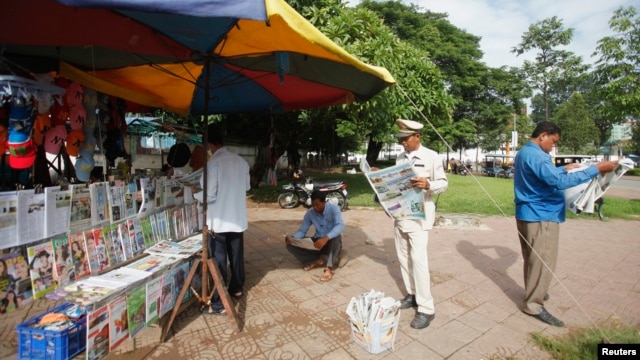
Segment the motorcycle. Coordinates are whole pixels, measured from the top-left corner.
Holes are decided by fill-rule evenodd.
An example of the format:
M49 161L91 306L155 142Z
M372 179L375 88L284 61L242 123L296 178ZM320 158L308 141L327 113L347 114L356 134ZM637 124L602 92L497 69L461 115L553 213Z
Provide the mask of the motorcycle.
M347 185L341 180L314 181L311 177L304 176L301 170L294 171L293 180L290 184L284 185L278 198L278 202L281 208L288 209L294 208L302 204L305 208L311 208L311 193L315 190L319 190L326 194L326 202L332 203L339 207L342 212L347 206L348 193L346 189Z

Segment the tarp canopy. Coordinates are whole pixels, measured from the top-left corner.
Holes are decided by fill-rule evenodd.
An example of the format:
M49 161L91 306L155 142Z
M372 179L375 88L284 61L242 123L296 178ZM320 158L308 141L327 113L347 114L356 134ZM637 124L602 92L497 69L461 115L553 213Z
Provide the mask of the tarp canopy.
M25 66L32 71L55 69L63 76L99 91L144 105L166 109L179 114L214 114L267 111L273 113L328 106L368 100L395 81L386 69L364 63L334 43L294 10L283 0L192 0L170 1L131 0L5 0L0 15L0 39L4 57Z

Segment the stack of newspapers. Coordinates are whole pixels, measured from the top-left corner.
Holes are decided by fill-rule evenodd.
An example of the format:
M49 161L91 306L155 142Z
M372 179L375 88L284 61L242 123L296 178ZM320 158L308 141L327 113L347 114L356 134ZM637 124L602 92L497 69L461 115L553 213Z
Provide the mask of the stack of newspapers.
M371 353L376 354L388 349L393 349L393 345L397 331L400 315L400 302L393 298L389 297L385 297L384 293L375 290L371 290L356 297L352 297L346 310L346 312L349 317L352 335L354 341Z

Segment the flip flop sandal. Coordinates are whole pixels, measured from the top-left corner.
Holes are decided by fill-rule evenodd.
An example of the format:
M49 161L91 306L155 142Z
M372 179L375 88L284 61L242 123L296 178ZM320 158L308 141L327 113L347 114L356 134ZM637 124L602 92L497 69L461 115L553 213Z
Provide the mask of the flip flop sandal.
M333 277L335 273L336 272L328 269L325 269L324 273L323 274L320 278L321 283L322 282L326 282L330 281Z
M309 271L316 268L320 267L324 265L324 262L322 262L316 261L316 262L309 264L305 265L303 268L304 271Z

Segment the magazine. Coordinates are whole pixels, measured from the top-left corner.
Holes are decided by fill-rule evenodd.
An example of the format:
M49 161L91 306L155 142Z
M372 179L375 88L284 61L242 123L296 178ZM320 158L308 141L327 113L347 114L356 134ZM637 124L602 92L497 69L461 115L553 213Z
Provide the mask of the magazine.
M27 252L29 261L32 286L34 299L37 299L54 290L56 285L53 278L53 271L54 265L53 250L51 241L45 241L45 242L27 247Z
M102 228L97 228L92 230L93 234L93 238L95 243L95 247L97 256L97 260L99 265L99 271L103 271L108 269L111 265L109 261L107 246L103 235Z
M182 259L178 257L151 255L150 256L146 256L132 263L127 265L126 267L137 270L151 272L155 273L162 269L170 267Z
M162 288L160 298L160 308L159 317L162 317L174 307L173 294L173 277L171 271L166 271L161 273L162 281Z
M58 287L63 287L74 281L75 281L75 271L71 249L69 245L69 240L67 235L58 235L51 239L54 255L55 253L54 279L58 285Z
M137 287L141 283L145 282L146 279L152 275L152 273L131 268L127 267L121 267L108 272L99 276L99 278L104 280L123 285L130 289Z
M91 203L89 187L85 184L70 184L71 194L71 203L69 219L69 230L72 232L77 232L89 228L91 225Z
M0 293L4 292L5 296L6 304L0 313L10 312L31 302L33 298L32 287L27 260L22 254L16 253L0 254L1 263L6 267L6 273L0 277Z
M133 253L132 244L129 235L129 229L126 220L117 224L117 229L121 244L123 249L123 253L126 260L132 259L134 257Z
M155 214L158 229L158 233L160 237L159 241L160 240L166 240L171 239L169 231L169 226L167 217L167 213L166 211L162 211Z
M145 249L152 247L156 243L153 234L151 223L150 216L145 216L140 218L140 222L143 236Z
M17 206L17 226L18 244L28 244L41 239L45 238L44 231L45 215L44 204L45 200L44 193L37 193L33 190L22 190L17 192L18 199Z
M100 263L98 259L98 253L96 245L96 241L94 237L94 232L95 231L91 230L84 231L85 243L85 247L88 261L89 265L89 270L92 274L96 274L101 271L101 267Z
M102 226L104 223L109 222L109 213L108 190L108 183L104 182L99 182L90 184L90 188L91 210L91 226L94 227Z
M89 261L87 256L87 252L84 237L84 233L80 231L69 235L69 244L74 265L74 270L76 281L82 278L86 277L90 275Z
M92 276L77 281L66 286L64 290L68 292L67 300L83 306L94 307L100 306L114 297L124 293L126 289L126 286L120 283L101 278L100 276Z
M135 217L137 214L137 210L136 195L138 190L137 185L135 181L131 181L126 184L125 188L124 199L124 218L129 219Z
M138 182L139 182L139 188L141 192L141 196L138 205L138 217L147 216L151 214L155 211L156 206L155 201L155 183L153 179L147 178L140 178Z
M363 157L361 164L361 169L375 192L380 203L388 215L394 219L425 219L424 198L422 190L413 188L410 180L416 176L409 163L392 166L381 170L371 171L366 159Z
M112 233L110 224L106 224L101 229L106 249L107 260L109 267L113 267L122 261L119 261L117 256L116 245L117 243L119 246L119 241L117 238L117 229L115 226L113 229L113 233ZM116 242L114 244L114 237L116 238ZM120 253L122 250L120 247Z
M134 257L143 253L145 249L144 237L142 232L142 228L141 224L140 219L136 217L137 218L128 219L127 221L129 228L129 235L132 243L132 247L134 252Z
M135 337L146 325L146 321L145 317L146 313L146 284L141 284L141 285L133 289L126 294L129 332L131 338Z
M87 336L86 343L86 356L87 360L97 360L105 358L109 352L109 309L108 304L106 304L88 313L87 320L87 328L86 332Z
M117 298L110 302L108 306L109 310L109 350L110 352L116 349L121 344L129 338L128 316L127 311L127 299L126 294Z
M173 281L174 285L173 289L174 291L173 296L173 300L174 304L175 304L189 273L190 269L188 261L184 261L186 262L181 263L172 269ZM189 299L191 295L191 291L186 291L184 295L182 300L183 302Z
M60 186L44 187L45 199L45 237L49 237L60 234L67 234L71 202L71 190L61 190Z
M159 320L159 306L160 296L162 289L162 277L158 275L158 277L148 280L146 284L146 326L148 327L152 325Z
M17 236L17 191L11 191L9 192L4 192L0 193L0 249L9 248L18 245Z

